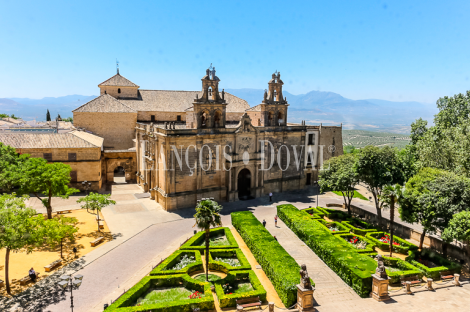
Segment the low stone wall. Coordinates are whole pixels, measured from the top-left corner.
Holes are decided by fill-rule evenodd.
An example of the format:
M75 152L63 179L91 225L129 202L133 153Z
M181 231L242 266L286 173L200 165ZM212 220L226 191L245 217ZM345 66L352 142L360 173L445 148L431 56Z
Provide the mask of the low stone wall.
M405 225L398 223L394 222L394 233L400 237L406 239L413 239L419 241L422 233ZM461 246L454 244L447 244L447 254L449 257L465 261L467 258L466 254L465 247L462 243L457 243ZM362 208L357 206L351 205L351 213L356 214L363 216L366 221L373 224L378 225L378 220L377 215ZM430 246L431 249L436 251L442 254L443 241L439 237L431 235L426 235L424 240L424 244ZM337 207L341 208L346 209L345 204L338 204L333 203L325 205L328 207ZM382 223L386 224L386 228L390 230L390 221L384 218Z

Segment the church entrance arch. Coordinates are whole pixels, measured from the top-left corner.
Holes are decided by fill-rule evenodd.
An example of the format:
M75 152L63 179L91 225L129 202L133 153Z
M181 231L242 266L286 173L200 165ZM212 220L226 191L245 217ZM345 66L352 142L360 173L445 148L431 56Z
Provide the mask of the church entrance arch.
M117 166L114 170L114 177L113 182L118 183L126 183L125 170L122 166Z
M250 199L251 195L250 186L251 188L251 174L250 170L245 168L240 171L238 175L238 196L240 200L243 200Z

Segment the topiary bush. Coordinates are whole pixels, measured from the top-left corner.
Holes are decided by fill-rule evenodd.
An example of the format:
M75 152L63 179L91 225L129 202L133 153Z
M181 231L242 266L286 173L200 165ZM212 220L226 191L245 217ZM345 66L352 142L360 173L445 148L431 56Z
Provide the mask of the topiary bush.
M253 255L262 268L265 273L272 283L284 305L288 307L292 306L297 300L297 290L296 286L299 282L299 275L300 267L297 263L273 237L251 212L234 212L231 215L233 225L250 249ZM309 214L305 212L305 215L310 218Z
M323 219L319 219L318 221L322 223L321 224L325 226L326 229L330 231L333 235L344 234L348 234L350 231L350 229L346 227L339 222L333 221L335 222L329 222ZM331 230L331 228L335 228L337 230L333 231Z
M236 307L236 299L251 298L259 296L261 302L266 302L266 291L260 282L256 275L254 271L250 270L245 271L234 271L229 273L225 278L214 283L215 289L219 302L221 308L230 307ZM236 282L242 281L244 280L249 281L254 289L247 292L241 293L225 294L223 287L223 285L227 284L232 285Z
M341 222L342 224L350 229L350 231L357 235L366 236L367 233L373 232L377 232L378 230L372 225L367 222L354 218L349 218L346 220Z
M182 274L186 273L189 274L195 271L203 270L203 265L200 251L177 250L154 269L150 273L150 275L167 275ZM181 269L177 270L174 269L175 265L177 265L180 260L184 257L194 257L194 262Z
M251 266L246 258L243 253L241 249L217 249L209 251L209 268L213 270L217 270L226 273L230 271L237 270L251 270ZM214 259L221 258L225 257L236 257L239 262L239 266L232 266L222 261L217 261Z
M221 235L225 235L230 245L212 246L208 247L211 249L221 249L238 248L239 246L229 228L225 227L221 227L219 228L215 228L210 230L210 237L213 237ZM205 241L205 231L200 231L192 237L184 244L179 248L182 250L196 250L205 251L205 245L201 246Z

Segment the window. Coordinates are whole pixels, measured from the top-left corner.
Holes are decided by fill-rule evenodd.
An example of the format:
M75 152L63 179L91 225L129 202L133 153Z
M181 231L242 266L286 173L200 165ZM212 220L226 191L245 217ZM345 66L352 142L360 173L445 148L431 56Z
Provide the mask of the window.
M308 145L315 145L315 135L313 133L309 133L311 134L308 134Z
M77 157L76 158L76 153L68 153L68 161L76 161Z
M70 172L71 182L77 182L77 171L72 171Z
M306 185L311 185L311 173L307 173L306 181Z
M121 93L121 89L119 87L118 89L118 93Z
M177 115L177 121L181 121L181 115Z
M307 161L307 166L311 166L313 165L313 161L312 159L313 155L309 153L306 155L308 155L307 158L308 156Z
M155 115L151 115L151 121L154 122L155 120Z
M43 156L44 159L48 161L52 161L52 153L44 153Z
M104 94L107 94L107 91L105 90Z

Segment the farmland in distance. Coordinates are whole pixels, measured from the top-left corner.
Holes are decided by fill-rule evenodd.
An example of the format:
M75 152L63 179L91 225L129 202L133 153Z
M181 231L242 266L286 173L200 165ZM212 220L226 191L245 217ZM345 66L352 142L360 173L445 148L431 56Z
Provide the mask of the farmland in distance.
M383 146L387 145L401 149L403 148L411 142L411 139L409 135L406 135L394 133L380 132L360 130L344 130L344 128L342 132L343 142L343 146L344 148L353 146L357 148L361 148L370 145L379 146Z

